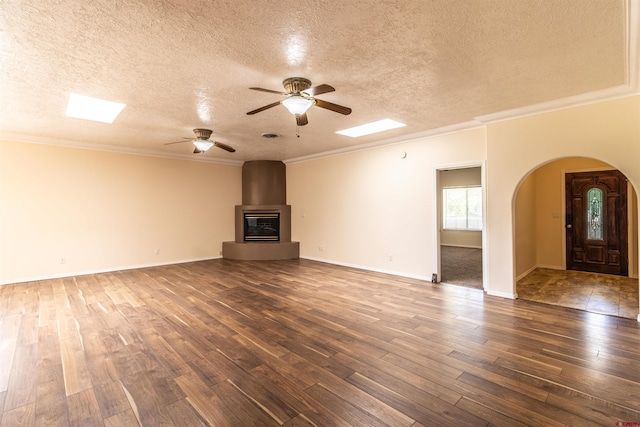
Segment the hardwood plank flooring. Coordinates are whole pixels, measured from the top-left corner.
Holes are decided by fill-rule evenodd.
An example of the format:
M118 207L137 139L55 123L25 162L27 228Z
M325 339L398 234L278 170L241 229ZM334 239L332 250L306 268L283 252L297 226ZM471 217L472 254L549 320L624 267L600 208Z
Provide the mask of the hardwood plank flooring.
M640 325L633 320L525 301L491 297L476 289L433 283L304 260L276 261L234 261L224 259L7 285L0 288L0 426L30 425L65 426L419 426L629 425L640 421Z

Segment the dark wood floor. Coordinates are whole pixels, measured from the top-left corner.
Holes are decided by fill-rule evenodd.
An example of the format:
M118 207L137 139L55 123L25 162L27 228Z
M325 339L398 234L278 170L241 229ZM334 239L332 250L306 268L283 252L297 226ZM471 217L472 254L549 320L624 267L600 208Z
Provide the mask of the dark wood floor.
M640 329L636 321L525 301L485 296L481 290L402 278L304 260L265 262L217 260L11 285L0 287L0 405L2 426L34 425L53 426L196 426L200 425L299 426L420 426L483 425L588 426L640 421Z

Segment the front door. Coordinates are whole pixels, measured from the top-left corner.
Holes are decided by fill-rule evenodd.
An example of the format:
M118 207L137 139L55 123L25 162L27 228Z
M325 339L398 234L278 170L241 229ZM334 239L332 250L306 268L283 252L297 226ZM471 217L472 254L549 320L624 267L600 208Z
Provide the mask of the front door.
M618 171L599 171L597 172L567 173L565 181L566 187L566 257L567 269L628 276L627 239L627 184L625 176Z

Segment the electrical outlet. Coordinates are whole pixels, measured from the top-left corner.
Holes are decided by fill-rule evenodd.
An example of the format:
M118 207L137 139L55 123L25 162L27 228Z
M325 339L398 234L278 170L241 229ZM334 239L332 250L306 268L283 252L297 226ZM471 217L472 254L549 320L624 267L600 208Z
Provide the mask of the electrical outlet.
M393 261L393 255L391 254L388 255L388 260L391 261Z
M322 252L324 251L324 247L323 246L319 246L318 249L318 251Z
M160 251L157 247L154 251L155 256L156 255L159 255L160 253Z
M60 264L66 264L66 257L61 257L60 260Z

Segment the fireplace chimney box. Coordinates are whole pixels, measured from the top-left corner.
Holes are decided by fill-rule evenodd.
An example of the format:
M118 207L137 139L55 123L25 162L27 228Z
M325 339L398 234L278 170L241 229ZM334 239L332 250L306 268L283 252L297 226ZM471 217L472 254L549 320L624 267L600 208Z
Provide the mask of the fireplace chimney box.
M284 163L280 161L270 161L248 161L243 164L242 171L242 205L286 205L286 167Z

